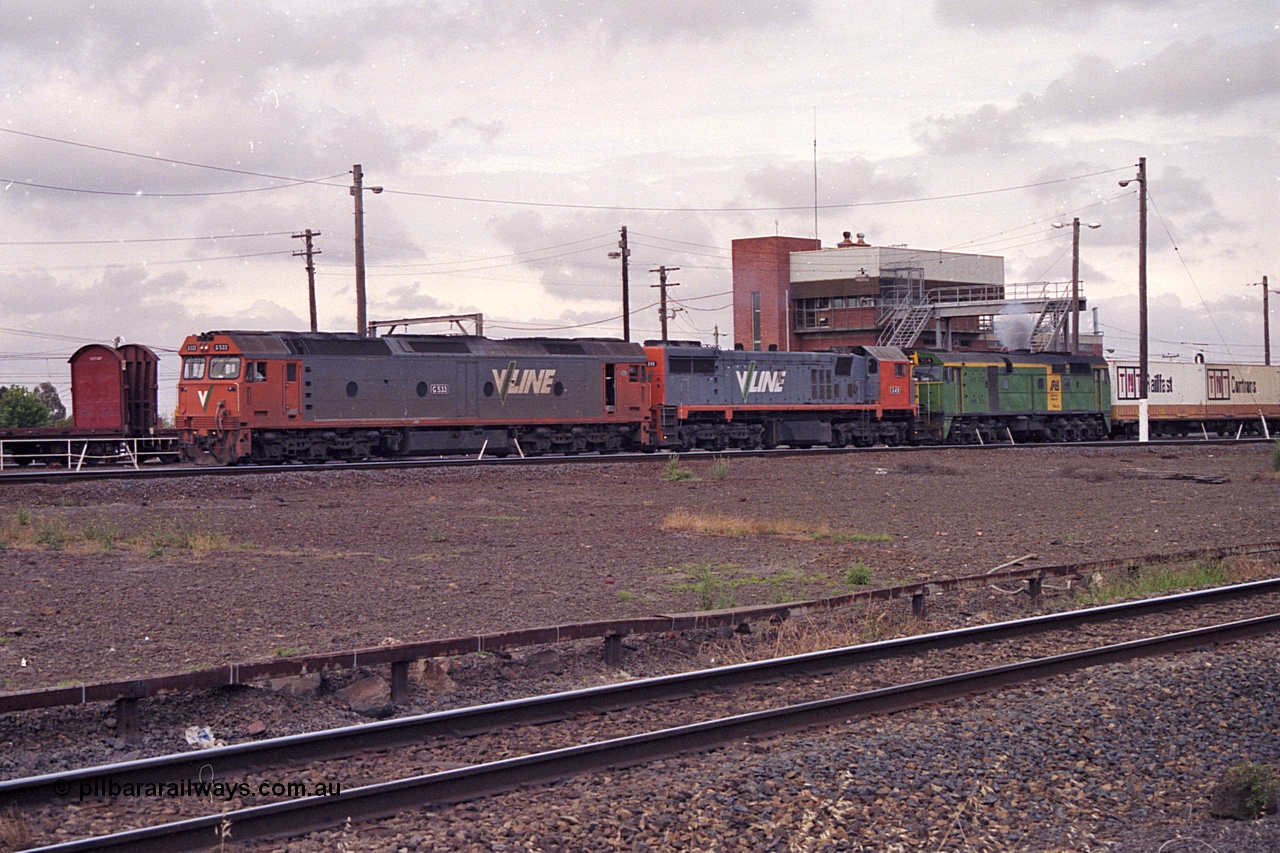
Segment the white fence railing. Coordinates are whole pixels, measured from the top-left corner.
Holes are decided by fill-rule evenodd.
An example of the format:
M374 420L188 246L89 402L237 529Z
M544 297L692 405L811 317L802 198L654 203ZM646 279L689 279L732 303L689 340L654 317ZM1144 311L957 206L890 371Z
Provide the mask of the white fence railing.
M179 452L177 437L116 438L112 437L51 437L47 438L0 439L0 470L38 463L48 466L61 466L74 471L80 471L85 464L129 464L136 468L140 467L140 462L155 458L165 461L175 461Z

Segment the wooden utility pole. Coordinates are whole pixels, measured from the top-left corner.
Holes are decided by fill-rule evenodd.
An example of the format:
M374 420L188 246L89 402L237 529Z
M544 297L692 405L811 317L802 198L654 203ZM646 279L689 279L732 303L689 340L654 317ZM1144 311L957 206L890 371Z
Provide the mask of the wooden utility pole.
M1264 364L1268 366L1271 364L1270 351L1269 306L1269 296L1268 277L1264 275L1260 284L1251 282L1250 286L1260 286L1262 290L1263 300L1263 307L1264 321L1263 325L1264 339Z
M657 272L660 276L660 284L650 286L660 288L660 307L661 341L666 344L668 337L667 323L668 319L667 302L667 287L679 286L678 282L667 283L667 273L679 270L681 268L669 268L661 265L658 269L651 269L650 272Z
M378 195L384 191L382 186L363 187L362 165L356 163L352 168L353 184L350 188L350 193L354 197L355 235L354 245L356 270L357 333L363 337L368 336L366 298L366 277L364 243L364 225L363 192L366 189Z
M308 229L303 233L291 235L295 238L305 238L305 250L293 253L294 257L304 256L306 260L306 269L308 276L308 284L310 319L310 330L314 332L318 331L318 324L315 285L315 269L313 256L323 253L319 250L313 249L312 238L321 236L321 232Z
M1139 261L1138 280L1139 322L1139 373L1141 386L1139 390L1139 442L1149 441L1149 367L1148 334L1147 267L1147 191L1146 158L1139 157L1137 178L1120 181L1119 186L1126 187L1135 180L1139 183Z
M622 308L623 340L630 342L629 303L629 261L630 251L628 243L628 231L627 226L620 226L620 239L618 243L619 251L609 253L609 258L621 258L622 290Z

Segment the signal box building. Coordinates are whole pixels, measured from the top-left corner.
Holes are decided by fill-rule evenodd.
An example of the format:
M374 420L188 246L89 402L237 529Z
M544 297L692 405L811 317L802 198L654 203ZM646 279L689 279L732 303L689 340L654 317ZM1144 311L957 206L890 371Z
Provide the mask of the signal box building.
M873 245L847 231L837 247L824 249L817 239L778 236L740 239L732 241L734 327L735 347L747 350L816 351L855 346L888 346L985 351L1006 348L994 333L994 316L1013 311L1032 315L1024 322L1031 335L1026 346L1033 350L1065 350L1071 345L1067 333L1073 305L1069 283L1005 284L1002 257ZM1099 341L1092 335L1079 346L1082 352L1100 351ZM1086 300L1079 298L1075 308L1083 311Z

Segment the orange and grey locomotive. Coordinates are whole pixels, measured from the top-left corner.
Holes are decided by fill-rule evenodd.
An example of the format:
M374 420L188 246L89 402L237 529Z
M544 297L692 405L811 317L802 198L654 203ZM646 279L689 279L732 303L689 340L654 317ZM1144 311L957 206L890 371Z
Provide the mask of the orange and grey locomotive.
M175 419L188 459L207 455L224 464L247 462L265 463L485 452L491 455L619 451L640 446L645 440L649 412L644 351L636 344L596 339L493 339L465 336L393 335L372 338L340 333L221 331L189 336L181 348L183 363Z

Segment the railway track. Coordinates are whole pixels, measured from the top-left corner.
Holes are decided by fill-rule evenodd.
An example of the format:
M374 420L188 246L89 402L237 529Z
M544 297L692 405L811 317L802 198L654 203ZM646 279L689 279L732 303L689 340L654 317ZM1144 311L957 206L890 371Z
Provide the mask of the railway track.
M0 803L22 803L40 822L65 820L65 799L100 799L94 787L106 779L125 786L195 778L231 779L268 768L323 761L326 773L343 772L370 783L344 787L341 794L259 805L111 835L100 834L152 816L129 809L127 799L94 810L93 823L79 830L90 837L49 848L60 850L169 850L212 846L229 826L235 840L297 833L428 804L451 803L610 767L622 766L868 714L884 713L1043 679L1084 668L1256 636L1280 629L1279 579L1180 595L977 627L350 728L0 783ZM722 717L725 701L757 708ZM748 698L724 691L753 687ZM408 748L415 754L405 759L390 751ZM904 668L913 678L902 684Z
M526 467L571 464L607 464L623 462L666 461L672 454L666 451L651 453L586 454L518 457L416 457L411 459L334 462L315 464L208 466L185 463L173 465L155 465L134 469L118 466L101 466L77 471L65 469L43 468L39 469L6 467L0 472L0 485L36 483L50 484L110 480L178 479L194 476L241 477L267 474L389 470L466 468L479 465ZM934 445L857 448L824 448L755 450L691 451L694 459L723 455L729 458L751 458L878 453L907 454L924 451L980 452L1030 450L1047 448L1114 449L1146 447L1197 447L1256 443L1271 444L1274 439L1244 437L1237 439L1171 439L1153 440L1141 445L1135 442L1118 441L968 445Z

